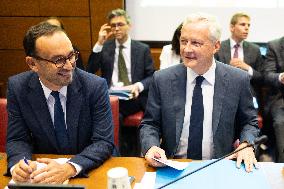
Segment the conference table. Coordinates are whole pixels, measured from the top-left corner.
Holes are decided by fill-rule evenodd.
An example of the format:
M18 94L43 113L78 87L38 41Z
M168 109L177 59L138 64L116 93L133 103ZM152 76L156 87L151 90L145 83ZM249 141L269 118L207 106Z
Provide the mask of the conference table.
M147 165L146 161L142 158L136 157L112 157L105 162L102 166L89 172L89 178L78 178L70 179L69 184L84 185L88 189L107 189L107 171L112 168L117 167L123 167L127 168L130 176L134 176L135 180L132 184L132 188L136 182L140 182L145 172L151 172L155 171L155 169ZM267 163L269 164L264 163L265 174L268 179L269 183L273 189L284 189L284 171L282 167L281 168L273 166L273 163ZM4 188L7 185L11 178L2 175L6 172L7 165L6 156L6 153L0 153L0 189ZM49 155L43 154L45 155L34 155L33 158L44 157L52 158L67 157L60 155ZM180 160L183 161L192 161L190 160Z

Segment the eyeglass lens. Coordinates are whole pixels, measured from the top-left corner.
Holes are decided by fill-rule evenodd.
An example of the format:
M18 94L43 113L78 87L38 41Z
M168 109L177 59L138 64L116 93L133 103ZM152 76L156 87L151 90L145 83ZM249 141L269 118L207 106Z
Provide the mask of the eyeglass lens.
M122 27L126 25L125 23L119 22L117 23L115 23L111 24L111 28Z
M56 60L55 63L57 67L63 67L67 60L70 61L71 64L74 64L78 58L78 53L76 52L71 53L68 57L62 57Z

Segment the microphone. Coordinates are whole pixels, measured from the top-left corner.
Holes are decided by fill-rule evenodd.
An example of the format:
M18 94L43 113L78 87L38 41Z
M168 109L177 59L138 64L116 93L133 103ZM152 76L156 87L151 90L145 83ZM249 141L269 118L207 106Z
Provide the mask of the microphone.
M203 166L197 169L182 176L168 183L157 188L155 189L160 189L165 187L178 181L188 176L205 168L222 160L229 156L238 152L244 149L250 147L254 147L255 149L256 145L258 145L264 143L268 140L268 137L266 135L262 135L254 140L251 144L246 145L246 146L239 149L228 154L223 156L224 157L218 158L218 159L211 162L206 165Z

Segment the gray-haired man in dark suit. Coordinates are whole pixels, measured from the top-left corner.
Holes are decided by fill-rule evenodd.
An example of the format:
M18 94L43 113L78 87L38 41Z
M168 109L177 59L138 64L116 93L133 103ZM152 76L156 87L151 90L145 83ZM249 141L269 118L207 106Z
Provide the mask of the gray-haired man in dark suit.
M252 142L259 133L256 114L250 89L249 75L243 71L214 60L214 55L220 47L220 40L221 30L214 17L204 14L191 14L183 23L180 39L180 47L183 64L177 65L154 73L153 80L149 90L149 98L147 104L144 118L140 126L140 139L142 148L142 152L149 164L153 166L162 166L153 157L165 160L168 158L191 158L206 159L219 158L233 150L232 145L236 138L240 138L241 143L239 148L243 147ZM247 148L235 154L231 158L236 158L238 168L243 160L247 171L251 171L256 163L254 152L252 148Z
M100 69L101 71L102 77L106 79L109 87L118 87L129 90L134 94L134 99L126 101L124 100L120 101L120 112L124 117L145 109L147 98L149 85L154 71L153 61L151 57L149 46L138 41L132 40L128 34L131 27L130 18L124 10L120 9L115 9L110 12L108 16L108 23L101 26L99 33L98 39L89 58L88 67L88 72L94 73ZM120 69L120 57L123 57L125 66L124 75ZM114 37L114 40L109 38ZM120 52L120 45L122 49ZM121 78L122 74L124 78Z

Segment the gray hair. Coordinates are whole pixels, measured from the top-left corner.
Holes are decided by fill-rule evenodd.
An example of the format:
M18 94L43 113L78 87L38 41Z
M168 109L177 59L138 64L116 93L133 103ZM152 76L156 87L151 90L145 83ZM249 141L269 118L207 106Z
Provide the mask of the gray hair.
M221 36L221 27L219 23L218 22L216 17L205 13L193 13L195 14L190 14L185 20L183 23L183 26L190 23L203 22L207 24L208 25L209 33L210 36L209 37L212 42L216 42L216 41L220 40Z
M112 18L120 16L123 16L124 17L128 25L129 23L130 25L131 18L130 20L130 16L126 13L126 11L122 9L114 9L116 10L112 10L111 13L110 11L107 17L109 22Z

